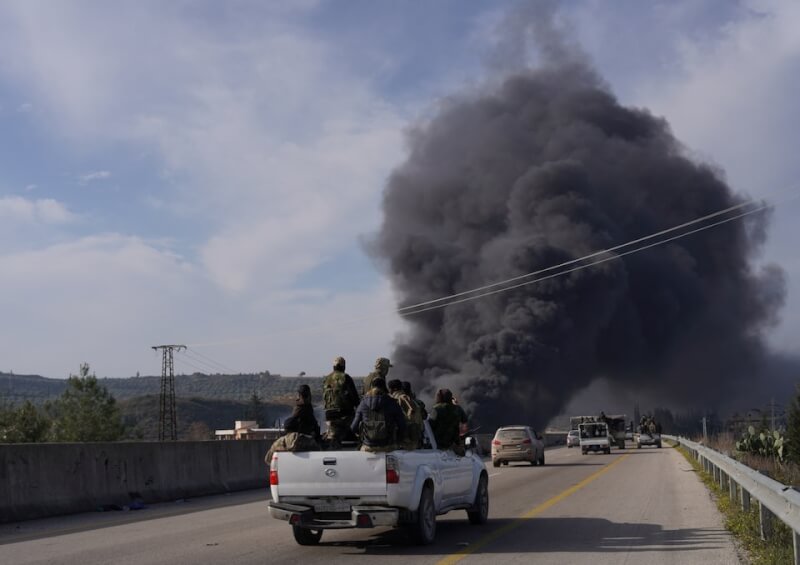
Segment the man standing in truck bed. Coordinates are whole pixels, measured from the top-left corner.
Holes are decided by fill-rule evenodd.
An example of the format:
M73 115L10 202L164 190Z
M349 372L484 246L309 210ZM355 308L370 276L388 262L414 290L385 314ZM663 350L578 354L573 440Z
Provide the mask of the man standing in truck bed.
M329 448L335 449L339 447L342 441L354 439L350 431L356 408L359 404L360 400L356 387L351 377L345 372L346 364L345 359L340 356L334 359L333 372L326 376L323 381L323 398L327 428L326 433Z

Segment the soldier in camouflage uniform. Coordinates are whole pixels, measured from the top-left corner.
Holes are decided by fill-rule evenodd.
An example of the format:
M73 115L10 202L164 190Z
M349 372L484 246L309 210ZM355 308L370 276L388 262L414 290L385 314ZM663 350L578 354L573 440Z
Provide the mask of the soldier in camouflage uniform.
M403 390L402 383L399 379L395 379L388 382L388 388L390 396L396 400L404 415L406 420L406 430L405 441L402 442L401 447L407 450L413 450L419 448L421 440L422 420L417 403L407 394Z
M425 403L416 396L412 389L411 383L408 381L403 381L402 384L403 391L413 399L416 403L419 409L422 421L428 418L428 414Z
M400 408L395 400L389 396L385 381L379 377L373 381L373 388L365 394L357 410L351 428L354 433L358 434L362 444L361 451L380 452L391 451L398 448L398 444L402 444L405 436L406 426L405 418Z
M388 358L381 357L375 360L374 371L369 374L364 380L363 385L362 394L366 395L373 387L373 380L376 378L381 378L385 381L389 370L392 366Z
M428 418L439 450L451 450L457 455L462 456L466 453L460 434L461 423L466 424L468 420L465 411L458 405L453 403L453 395L449 389L438 389L435 398L435 403Z
M350 428L355 414L355 410L360 401L358 393L352 378L345 372L346 364L344 357L335 357L333 365L333 372L326 376L323 381L323 398L327 428L325 436L329 448L334 449L338 448L342 441L355 440Z

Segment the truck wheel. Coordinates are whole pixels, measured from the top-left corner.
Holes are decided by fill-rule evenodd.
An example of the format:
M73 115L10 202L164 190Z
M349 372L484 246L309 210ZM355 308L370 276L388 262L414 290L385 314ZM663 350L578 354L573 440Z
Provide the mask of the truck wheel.
M323 530L313 530L296 526L292 526L294 538L299 545L308 546L318 544L322 536Z
M500 466L500 462L497 460L493 460L492 465L493 463L493 467L498 467Z
M434 541L436 529L436 514L433 496L433 489L429 486L425 486L422 491L416 520L412 525L412 533L415 540L419 545L428 545Z
M545 464L545 455L543 451L541 455L541 456L538 460L538 465L540 466L544 466Z
M657 444L657 448L661 448L662 446L661 442L659 441Z
M488 520L489 505L488 482L486 475L481 475L477 489L474 503L471 509L467 511L469 522L474 525L478 525L485 524Z
M609 448L605 448L604 451L605 454L611 454L611 451L610 446Z

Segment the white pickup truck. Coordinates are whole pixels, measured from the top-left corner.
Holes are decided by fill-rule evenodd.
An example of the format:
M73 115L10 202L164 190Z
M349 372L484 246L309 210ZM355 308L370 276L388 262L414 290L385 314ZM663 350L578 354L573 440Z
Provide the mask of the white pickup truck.
M324 529L369 528L385 526L407 528L419 544L429 544L434 540L436 529L436 516L457 509L466 510L470 524L482 524L487 521L489 505L488 476L484 463L476 452L474 439L468 436L466 456L460 457L451 452L437 449L429 424L424 421L424 447L417 450L399 450L386 453L373 453L354 450L295 452L276 452L271 461L270 470L271 500L268 505L271 517L290 522L296 542L302 545L313 545L319 543Z
M579 424L579 438L581 451L584 455L591 451L602 451L609 455L611 451L611 437L610 437L607 424L603 422L589 422Z

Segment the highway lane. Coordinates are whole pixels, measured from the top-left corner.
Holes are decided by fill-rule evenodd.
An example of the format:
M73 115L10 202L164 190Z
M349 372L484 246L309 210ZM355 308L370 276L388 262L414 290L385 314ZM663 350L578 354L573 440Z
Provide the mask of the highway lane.
M708 494L683 457L673 449L613 451L612 455L581 455L578 449L559 448L548 450L546 467L533 467L519 464L497 469L490 465L490 522L483 526L470 526L462 510L439 518L436 543L426 547L415 546L402 530L382 529L325 532L319 547L297 547L287 524L268 517L264 493L254 492L190 501L182 505L161 505L134 513L93 514L38 521L0 528L0 563L29 564L133 564L168 563L204 564L297 563L324 563L352 561L362 556L379 557L381 562L404 563L411 557L415 563L479 563L490 559L496 563L565 563L586 564L738 563L736 551Z

